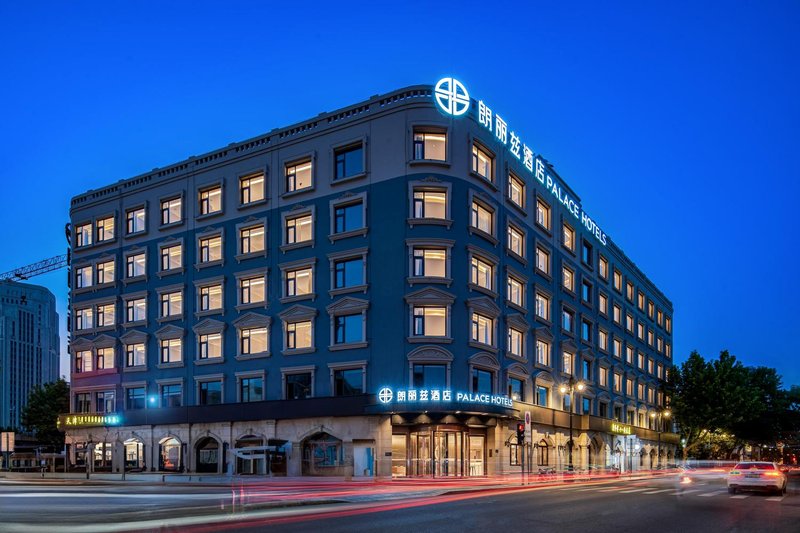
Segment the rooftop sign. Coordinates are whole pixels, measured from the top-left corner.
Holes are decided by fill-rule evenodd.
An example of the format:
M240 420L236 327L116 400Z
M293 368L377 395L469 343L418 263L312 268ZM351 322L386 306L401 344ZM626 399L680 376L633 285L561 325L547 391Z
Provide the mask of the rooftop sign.
M590 232L603 245L607 245L607 236L597 224L584 212L582 208L557 181L549 172L540 156L535 157L532 150L499 114L495 113L483 100L478 100L476 117L479 124L492 133L496 141L504 145L514 158L522 162L523 166ZM469 94L465 86L455 78L447 77L438 81L434 88L434 100L442 113L455 117L463 116L469 111L471 103Z

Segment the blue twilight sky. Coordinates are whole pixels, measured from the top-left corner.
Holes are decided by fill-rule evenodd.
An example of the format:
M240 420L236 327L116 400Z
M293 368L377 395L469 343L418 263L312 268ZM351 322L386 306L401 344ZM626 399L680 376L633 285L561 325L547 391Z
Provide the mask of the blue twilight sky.
M0 3L0 272L64 252L69 199L76 194L404 86L435 81L444 75L455 75L510 122L537 151L545 156L580 196L585 209L673 302L676 362L695 348L708 358L726 347L747 364L776 366L787 384L800 382L797 318L790 314L800 303L796 201L800 194L797 147L800 136L800 3L796 1L652 2L521 2L503 7L501 2L284 2L129 2L29 2ZM62 319L66 311L66 272L34 278L56 294Z

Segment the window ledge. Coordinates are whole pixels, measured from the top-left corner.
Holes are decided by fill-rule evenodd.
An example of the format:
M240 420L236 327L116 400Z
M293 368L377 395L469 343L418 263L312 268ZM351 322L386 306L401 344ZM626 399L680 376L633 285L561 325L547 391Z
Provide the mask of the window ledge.
M308 294L282 297L279 302L283 304L299 301L308 300L314 301L316 298L316 293L310 293Z
M507 196L505 196L506 203L509 205L516 211L524 217L527 218L528 214L526 208L515 203L512 199Z
M505 302L508 307L516 310L523 314L527 314L528 310L523 306L517 304L511 301L507 300Z
M331 243L343 239L356 236L366 236L368 232L368 228L365 227L345 232L330 234L328 237Z
M470 340L468 343L469 346L476 348L493 353L498 353L498 348L494 347L495 346L490 345L477 341Z
M412 344L429 343L436 343L449 344L453 342L453 338L449 337L429 336L407 336L407 342Z
M194 360L194 365L202 366L204 365L221 364L225 362L225 357L213 357L215 358L197 359Z
M161 231L170 229L181 226L185 223L185 219L182 218L181 220L174 222L159 225L158 229Z
M268 200L265 196L265 198L244 204L241 203L237 205L237 209L242 210L267 204Z
M266 358L270 357L270 352L260 352L262 353L248 354L238 354L235 356L235 360L240 361L244 361L257 359Z
M216 211L208 213L197 215L195 218L196 221L202 221L216 217L222 215L225 211L222 209Z
M111 325L107 326L104 326L96 327L93 331L97 333L102 332L108 331L112 331L116 329L116 325Z
M172 321L176 321L183 320L184 318L184 313L180 313L182 314L171 315L157 318L156 320L159 324Z
M450 288L453 281L452 278L430 277L424 276L419 277L408 277L407 282L410 286L417 284L443 284Z
M176 268L167 270L162 270L157 272L157 277L161 278L172 275L179 274L184 274L185 270L185 267L178 267L180 268Z
M527 363L528 361L527 357L522 355L518 355L513 353L509 350L505 350L505 355L509 358L523 363Z
M267 257L266 248L265 250L243 254L236 254L235 258L237 262L241 262L249 259Z
M184 363L182 360L178 362L160 363L155 366L159 369L177 368L184 367Z
M219 259L219 260L197 263L194 264L196 270L218 266L224 266L224 259Z
M269 307L266 301L261 302L256 302L244 304L240 304L235 307L236 310L241 312L241 311L250 309L263 308L265 309Z
M310 347L306 348L286 349L282 351L282 355L300 355L313 353L317 350L315 347Z
M347 176L340 178L335 178L329 183L333 186L344 183L361 179L367 176L367 172L363 172L349 176Z
M288 251L305 247L312 247L313 249L315 243L315 239L311 239L306 241L288 244L284 244L279 247L280 251L284 253Z
M126 285L143 281L147 281L147 276L145 275L140 275L142 276L131 277L127 277L122 279L123 284Z
M478 236L483 238L492 243L493 246L496 246L499 242L497 238L492 235L472 226L468 226L468 230L470 234Z
M543 364L538 362L534 362L534 367L540 369L550 371L552 371L552 367L551 365Z
M122 323L122 327L126 328L137 327L146 327L147 325L147 321L145 320L139 320L141 321L130 322L126 322Z
M281 198L289 198L305 193L312 192L315 190L315 186L314 185L300 189L297 189L293 191L289 191L285 192L281 195Z
M491 178L482 175L474 171L470 171L470 175L475 178L479 180L484 184L490 187L492 190L497 191L498 187Z
M497 298L498 294L494 291L481 286L471 282L468 283L468 289L485 294L493 298Z
M146 365L142 365L138 366L128 367L123 367L122 371L125 373L140 372L144 372L148 370L148 369Z
M137 238L143 236L147 234L147 229L146 229L131 233L126 233L125 236L126 239Z
M328 291L330 297L332 298L339 295L358 292L366 293L368 289L369 285L367 284L362 284L362 285L332 289Z
M221 309L217 309L198 311L193 314L198 318L213 315L220 315L224 314L224 310L220 308Z
M542 270L537 267L535 267L535 273L548 281L548 282L552 282L552 275L547 272Z
M452 165L449 160L444 160L422 159L412 159L407 162L408 166L413 166L430 165L444 167L448 168Z
M527 267L528 265L528 260L508 248L506 248L506 255L516 260L524 266Z
M93 284L92 286L87 286L79 288L73 288L72 291L73 295L83 294L86 293L93 292L94 288Z
M352 349L359 349L368 347L368 342L358 342L348 343L329 345L328 348L329 351L338 351Z
M419 225L434 225L445 226L449 229L452 225L453 221L450 219L428 218L408 218L407 222L410 227L413 227Z
M538 315L535 315L535 321L539 323L541 323L547 326L548 326L548 328L552 326L552 322L549 320L545 318Z

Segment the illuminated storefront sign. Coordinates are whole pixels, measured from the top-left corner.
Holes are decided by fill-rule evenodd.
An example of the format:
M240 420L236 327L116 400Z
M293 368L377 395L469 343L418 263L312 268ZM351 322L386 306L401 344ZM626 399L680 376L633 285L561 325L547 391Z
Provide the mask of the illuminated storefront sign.
M76 427L116 426L121 424L122 420L120 415L116 414L72 414L68 415L59 415L57 422L57 427L61 429L65 428Z
M481 404L512 408L513 400L507 396L475 393L454 392L446 389L400 389L394 390L389 387L383 387L377 394L380 403L385 405L392 404L428 403L447 404Z
M632 435L633 431L632 426L623 424L616 422L611 422L611 432L616 434L625 435Z
M597 224L584 212L582 208L556 180L548 171L540 156L535 156L533 151L499 114L495 113L483 100L478 100L477 117L478 123L491 133L497 141L504 145L508 150L561 204L605 246L607 242L607 236ZM465 86L455 78L443 78L436 83L434 90L434 98L440 110L447 115L460 116L466 114L470 106L470 98Z

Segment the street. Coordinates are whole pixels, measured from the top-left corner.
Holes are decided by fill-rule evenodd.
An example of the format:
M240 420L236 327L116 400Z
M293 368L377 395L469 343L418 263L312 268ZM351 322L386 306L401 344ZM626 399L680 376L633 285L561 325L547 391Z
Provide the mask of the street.
M675 476L658 478L527 486L501 486L494 482L397 481L373 483L321 483L286 481L235 486L50 484L27 482L0 482L0 517L3 531L44 531L55 533L106 531L259 531L268 527L272 531L323 531L327 533L361 531L475 531L500 528L530 528L541 531L795 531L800 520L800 493L797 481L792 482L785 497L752 493L728 495L722 476L704 477L687 486L679 485Z

